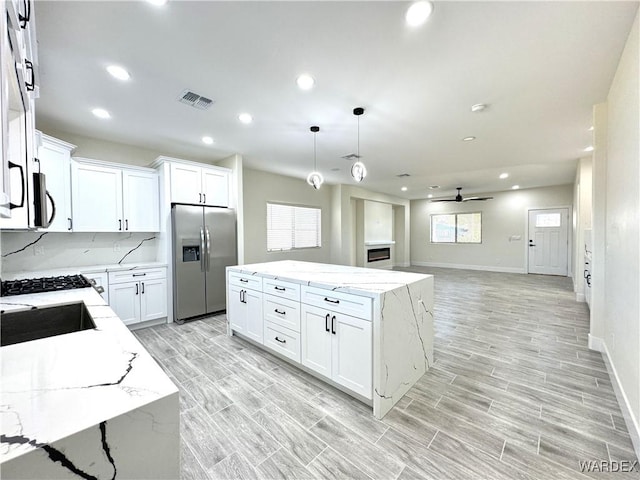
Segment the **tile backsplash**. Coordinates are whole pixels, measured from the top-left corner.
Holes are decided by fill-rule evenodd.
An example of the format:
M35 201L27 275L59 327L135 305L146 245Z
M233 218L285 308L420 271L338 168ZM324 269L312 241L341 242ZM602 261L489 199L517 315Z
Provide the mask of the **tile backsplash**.
M0 234L0 248L2 256L1 272L33 271L94 265L143 262L152 262L157 260L157 233L76 233L34 232L11 232L5 231Z

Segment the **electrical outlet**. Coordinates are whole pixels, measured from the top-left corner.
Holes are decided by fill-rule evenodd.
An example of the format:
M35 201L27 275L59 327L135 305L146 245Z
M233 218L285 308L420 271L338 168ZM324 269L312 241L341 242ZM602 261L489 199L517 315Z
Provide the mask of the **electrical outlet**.
M34 255L36 256L40 256L44 255L45 251L44 250L44 246L40 245L36 245L35 247L34 245Z
M121 243L119 242L114 242L113 247L114 252L120 252L121 250Z

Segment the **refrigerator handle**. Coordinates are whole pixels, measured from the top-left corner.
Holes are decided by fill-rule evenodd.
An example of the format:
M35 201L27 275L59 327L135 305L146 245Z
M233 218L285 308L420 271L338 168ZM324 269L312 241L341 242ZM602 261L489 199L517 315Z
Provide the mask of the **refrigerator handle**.
M208 227L205 226L206 242L206 271L210 271L210 260L211 244L210 233Z
M201 271L204 272L205 270L205 256L206 258L205 251L206 253L205 246L205 242L204 231L203 227L200 227L200 257Z

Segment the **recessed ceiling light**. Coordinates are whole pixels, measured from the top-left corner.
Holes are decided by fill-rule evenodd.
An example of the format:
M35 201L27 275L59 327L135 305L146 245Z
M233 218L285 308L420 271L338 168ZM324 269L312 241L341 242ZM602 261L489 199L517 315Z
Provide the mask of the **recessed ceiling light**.
M428 187L430 188L428 189L434 190L440 188L440 186L438 185L432 185Z
M297 78L296 82L299 88L303 90L309 90L314 87L315 81L310 75L306 74L302 74Z
M241 113L238 117L239 121L245 124L249 124L252 123L253 119L251 115L247 113Z
M401 186L401 191L406 191L409 189L405 186L403 186L402 188Z
M475 140L477 138L474 136L469 136L465 137L461 140L467 142Z
M168 1L169 0L145 0L149 3L156 6L161 6L165 5Z
M471 111L474 112L480 112L486 109L488 105L480 103L479 104L475 104L471 106Z
M214 143L214 141L212 137L208 136L204 136L203 138L202 136L202 142L208 145L210 145Z
M426 21L431 14L433 10L433 6L432 2L428 1L417 1L412 4L407 10L405 16L406 21L409 26L416 27L421 25L426 22Z
M511 188L514 190L516 190L520 188L520 186L518 185L513 185Z
M594 126L590 126L588 130L589 131L593 131L594 130Z
M585 148L584 149L585 152L590 152L594 151L594 147L592 146L589 146Z
M104 109L100 108L95 108L91 111L95 116L102 119L106 119L111 118L109 112Z
M115 78L120 80L125 81L130 79L130 75L127 70L126 71L123 67L116 65L111 65L107 67L108 74L109 73Z
M433 198L433 194L429 194L428 193L427 198Z
M509 174L507 173L503 173L499 175L500 180L501 179L505 179L509 177Z

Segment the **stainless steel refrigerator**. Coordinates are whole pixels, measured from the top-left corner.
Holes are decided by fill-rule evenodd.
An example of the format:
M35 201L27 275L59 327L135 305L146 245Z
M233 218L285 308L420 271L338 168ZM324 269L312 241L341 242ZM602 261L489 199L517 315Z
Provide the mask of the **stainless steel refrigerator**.
M236 219L235 210L227 208L174 204L172 209L174 285L174 318L180 324L186 319L225 310L226 306L226 288L225 267L237 264L236 237Z

